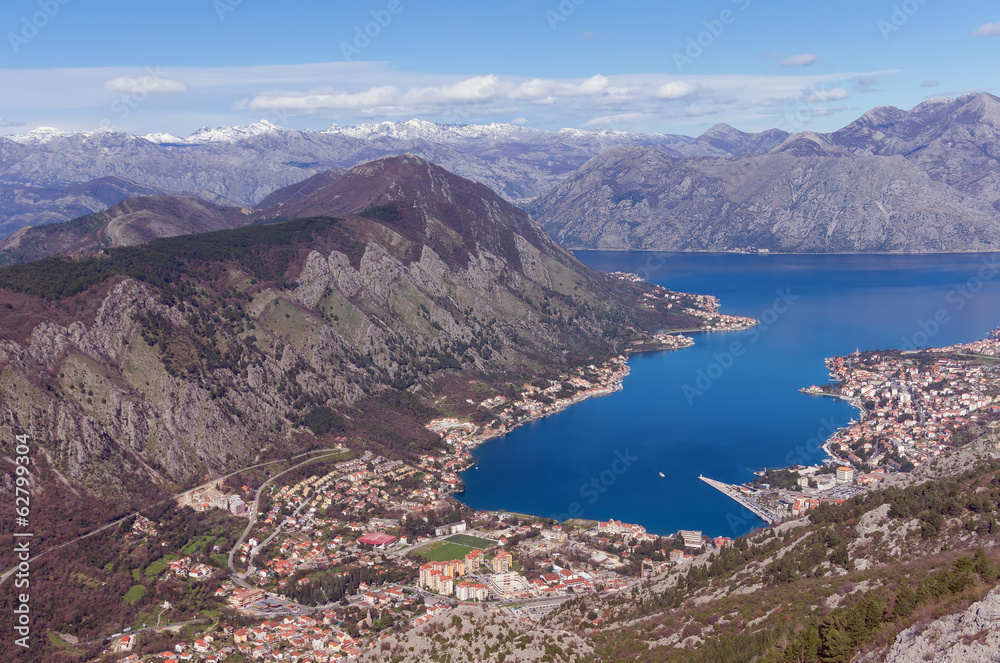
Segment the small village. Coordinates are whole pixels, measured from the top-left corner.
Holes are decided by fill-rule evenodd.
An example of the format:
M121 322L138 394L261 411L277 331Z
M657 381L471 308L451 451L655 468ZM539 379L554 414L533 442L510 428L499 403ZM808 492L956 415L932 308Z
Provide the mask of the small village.
M640 307L652 310L659 304L665 304L665 311L692 316L702 319L697 328L683 331L737 331L757 326L760 322L752 317L723 314L719 312L720 304L717 297L710 295L694 294L671 291L659 285L651 284L652 292L646 292L641 295L639 302ZM693 340L682 336L661 333L654 335L648 339L637 339L632 346L638 345L666 343L674 346L665 348L657 347L649 349L676 349L693 345ZM644 282L638 274L623 272L608 272L609 277L624 281L635 283ZM668 340L673 336L676 340Z

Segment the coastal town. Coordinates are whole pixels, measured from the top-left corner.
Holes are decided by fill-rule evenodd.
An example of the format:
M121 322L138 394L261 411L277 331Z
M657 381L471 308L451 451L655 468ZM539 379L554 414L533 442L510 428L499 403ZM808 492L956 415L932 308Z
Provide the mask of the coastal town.
M908 471L986 432L987 426L999 419L1000 411L1000 330L995 330L985 339L971 343L933 349L884 352L856 352L844 357L831 358L826 362L835 383L821 387L811 386L806 393L830 395L849 400L861 412L860 419L835 432L825 445L827 452L841 465L854 469L862 480L873 471Z
M1000 330L995 330L986 338L975 342L925 350L859 352L826 360L834 383L801 389L802 393L845 399L860 411L859 419L834 432L823 446L828 458L820 465L798 466L766 473L764 477L742 485L730 485L705 477L700 479L737 502L769 525L799 516L824 503L838 503L880 485L890 474L907 472L981 436L988 435L1000 422Z
M391 631L418 626L470 602L524 620L538 620L572 597L627 591L644 579L684 567L731 544L730 539L684 530L666 537L648 533L643 526L615 521L555 520L505 512L473 511L452 497L462 490L461 473L472 466L475 446L588 398L614 393L630 372L625 354L574 369L550 381L523 384L515 398L495 394L474 404L489 415L482 424L458 417L438 418L425 425L442 439L443 451L402 461L367 451L324 458L283 482L257 489L218 482L184 494L177 503L198 512L212 510L250 523L231 555L235 566L220 568L218 555L193 554L167 557L159 568L163 577L209 587L219 603L233 611L234 619L185 624L184 640L157 654L133 652L139 633L119 633L109 648L129 661L220 661L233 654L252 659L322 662L350 660L374 649ZM1000 384L996 367L1000 351L1000 332L980 342L933 350L855 353L827 361L834 383L803 392L847 399L861 411L860 419L835 432L825 446L830 456L823 464L759 472L756 480L739 486L700 477L769 524L801 516L825 503L839 503L882 482L888 474L907 471L960 444L1000 415ZM137 517L128 536L137 543L157 538L159 523ZM722 318L725 324L749 326L752 320Z
M693 294L673 291L656 284L649 284L651 291L642 293L639 302L639 307L649 310L659 310L697 320L697 326L679 331L736 331L750 328L760 324L758 320L745 316L737 316L720 313L720 303L717 297L710 295ZM688 347L694 344L693 339L672 332L655 334L633 340L630 351L645 351ZM609 276L615 279L634 283L643 282L642 278L637 274L625 272L609 272Z
M220 661L233 654L255 659L319 662L349 660L374 647L392 629L417 626L464 603L476 603L521 619L536 620L576 595L624 592L641 580L667 571L732 543L729 539L686 530L665 538L650 533L640 525L615 521L557 521L524 515L470 510L452 497L462 489L460 473L474 464L473 448L527 423L560 411L583 400L616 392L629 373L627 353L688 347L695 341L679 334L661 333L636 338L624 354L574 369L556 379L522 385L515 398L495 394L473 405L490 415L480 425L464 418L444 417L428 422L426 428L442 438L443 452L420 455L406 463L366 451L357 456L316 463L308 474L263 488L256 504L252 486L215 483L185 494L177 502L197 512L213 510L241 520L251 519L245 536L231 552L232 568L219 568L219 558L197 554L165 558L161 576L211 586L218 602L255 623L252 627L188 624L183 631L188 637L167 652L135 654L137 633L122 633L110 647L127 661ZM716 298L672 292L659 287L643 295L650 306L664 306L701 319L706 330L746 329L757 323L754 319L720 314ZM156 537L156 523L139 519L133 530L137 542Z
M122 654L124 661L195 661L213 663L235 654L251 659L323 662L349 660L375 648L392 629L416 627L469 602L525 620L537 620L574 596L623 592L644 578L663 573L732 543L728 538L709 539L700 532L683 531L669 538L650 534L640 525L615 521L555 521L516 514L470 510L447 497L455 487L448 481L468 454L458 446L452 455L422 456L414 466L367 453L356 458L320 463L305 476L267 489L249 539L234 550L241 566L229 575L204 555L192 554L162 563L161 578L209 588L218 602L235 612L227 622L185 623L180 632L185 635L168 650L145 654L132 651L141 643L141 632L121 633L113 639L108 652ZM136 543L157 539L155 524L141 518L132 528ZM206 503L229 518L245 518L251 511L237 515L219 498ZM456 517L455 521L442 523L439 516ZM224 486L211 488L212 493L224 494Z

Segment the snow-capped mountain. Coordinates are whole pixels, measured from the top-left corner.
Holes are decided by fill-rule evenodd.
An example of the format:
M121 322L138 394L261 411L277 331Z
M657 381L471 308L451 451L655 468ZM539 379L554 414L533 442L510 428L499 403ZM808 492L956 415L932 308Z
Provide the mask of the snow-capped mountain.
M542 135L549 132L507 123L495 123L487 125L443 125L417 119L412 119L407 121L371 123L349 126L333 125L320 133L337 134L362 139L377 137L389 137L408 140L419 139L489 139L498 141L523 139L527 137Z
M208 143L233 143L263 135L276 134L289 130L274 124L267 120L262 120L253 124L244 126L209 128L203 127L180 141L187 144Z
M556 236L577 238L578 246L607 246L609 232L622 248L654 247L661 225L645 206L652 205L663 217L687 222L698 214L706 215L705 233L726 213L740 229L748 218L757 223L786 203L790 188L800 185L809 191L793 193L787 214L798 219L807 192L818 216L872 216L873 229L887 218L938 220L916 225L932 234L939 221L984 229L981 234L993 237L992 224L1000 205L1000 167L992 156L1000 152L1000 99L984 93L950 100L930 100L909 111L876 107L837 132L789 134L777 129L748 134L721 123L698 137L577 129L545 131L513 124L444 125L418 120L375 123L298 132L263 120L247 126L203 128L184 138L155 132L142 137L107 130L75 133L46 127L0 139L0 238L25 226L69 220L148 192L194 195L217 204L254 207L275 191L331 171L405 153L416 155L461 176L485 184L509 201L530 207ZM893 244L872 229L864 231L873 239L857 250L867 250L881 236L887 250L939 249L950 231L945 226L932 242L918 236ZM643 243L634 226L647 222L650 243ZM732 241L765 246L763 236ZM683 232L663 246L683 246ZM711 190L710 205L698 198Z
M568 130L552 132L512 124L442 125L415 119L406 121L374 123L348 127L334 126L322 131L299 131L281 127L265 119L246 126L203 128L183 138L166 132L139 136L113 131L68 132L49 127L0 138L0 201L0 236L7 235L26 225L64 221L122 201L115 199L77 199L60 193L69 187L107 177L134 184L134 189L196 195L214 202L222 200L251 208L272 192L326 170L349 168L364 162L408 152L434 162L461 176L484 183L512 202L524 203L544 193L589 159L615 147L655 147L677 156L698 147L696 140L685 136L621 132ZM125 196L130 187L123 185L116 188ZM719 151L706 145L705 154Z
M74 132L63 131L53 127L39 127L26 133L7 136L8 139L21 144L28 145L35 145L44 144L50 142L56 138L77 135L89 136L92 132L87 132L79 134L74 134Z

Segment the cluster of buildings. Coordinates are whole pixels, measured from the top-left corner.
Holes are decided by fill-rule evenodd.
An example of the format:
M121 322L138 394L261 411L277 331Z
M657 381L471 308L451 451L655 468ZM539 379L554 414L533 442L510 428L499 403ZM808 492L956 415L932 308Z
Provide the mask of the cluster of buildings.
M834 433L827 445L828 451L850 469L861 470L881 468L900 471L906 461L918 465L950 448L955 434L975 423L982 413L1000 411L1000 400L991 395L998 381L986 364L973 358L976 354L994 356L1000 349L1000 341L992 338L974 343L926 351L938 358L927 362L925 352L877 353L859 353L829 359L826 364L837 381L836 392L863 410L863 418ZM866 482L877 481L878 477L859 474L857 479ZM818 387L812 387L809 392L821 391Z
M337 627L338 616L331 611L317 616L288 617L279 621L265 621L253 627L243 628L224 627L217 631L204 633L192 641L179 643L171 650L144 658L145 660L180 663L191 661L201 663L215 663L239 655L248 660L279 660L300 663L330 663L350 660L360 656L364 648L364 642ZM143 660L136 656L134 661Z
M505 574L510 572L513 562L513 555L506 551L498 551L488 563L485 554L482 550L471 550L464 559L444 561L433 561L421 566L419 570L418 585L426 589L447 596L454 595L461 600L485 601L488 597L487 586L479 582L478 575L480 569L488 566L495 574ZM474 576L465 582L457 580L465 575Z
M641 294L639 304L651 309L659 302L665 303L668 310L696 317L702 320L701 329L708 331L727 331L747 329L760 323L755 319L743 316L736 316L719 313L719 300L716 296L675 292L654 284L653 291ZM610 275L621 280L632 282L641 282L642 280L638 275L612 271Z
M200 512L215 508L227 511L235 515L246 515L248 511L247 505L239 495L231 495L221 492L220 487L221 481L210 486L184 494L178 498L178 505L183 506L189 506L194 510Z
M597 524L595 528L596 532L600 534L611 535L621 535L626 542L630 541L641 542L654 540L656 537L647 533L646 529L641 525L625 523L611 519L608 521L602 521Z
M193 563L189 555L169 563L168 567L168 571L178 576L190 578L196 580L204 580L211 576L214 570L212 567L199 563Z
M437 419L425 425L428 429L439 434L450 447L466 451L488 440L504 434L522 424L560 411L587 398L609 394L620 389L622 381L630 373L625 355L619 355L597 366L593 364L577 368L574 375L563 375L557 380L550 380L548 386L540 387L530 384L523 385L519 397L513 400L499 396L484 400L479 405L495 412L495 419L482 426L452 418ZM472 457L465 453L461 461L456 462L456 471L464 469Z
M680 349L692 346L694 345L694 339L689 337L678 334L657 333L652 335L647 339L637 339L632 341L631 346L629 350L633 352L645 350Z
M155 537L159 534L154 522L140 514L136 516L135 520L133 521L132 528L128 536L134 538Z

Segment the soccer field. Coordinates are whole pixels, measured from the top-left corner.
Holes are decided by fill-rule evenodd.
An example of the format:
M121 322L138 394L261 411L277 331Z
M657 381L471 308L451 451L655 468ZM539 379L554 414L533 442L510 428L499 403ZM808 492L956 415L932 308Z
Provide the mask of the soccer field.
M429 561L447 561L464 559L467 554L473 550L473 548L455 543L443 542L438 542L420 550L417 554Z
M446 541L471 548L480 549L487 549L496 546L498 542L482 538L463 534L456 534L447 538Z

